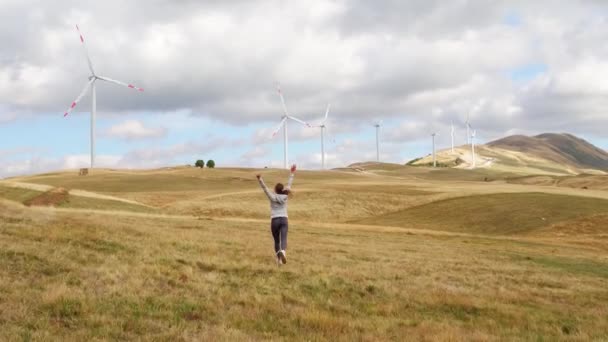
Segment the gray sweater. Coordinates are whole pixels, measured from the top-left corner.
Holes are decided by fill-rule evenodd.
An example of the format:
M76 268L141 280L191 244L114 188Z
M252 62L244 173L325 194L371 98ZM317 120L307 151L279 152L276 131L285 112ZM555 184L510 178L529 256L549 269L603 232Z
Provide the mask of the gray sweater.
M271 192L265 184L262 178L260 178L259 183L266 195L270 201L271 213L271 218L284 217L288 217L287 212L287 207L288 195L278 194ZM294 173L291 173L289 177L287 185L284 190L290 190L294 177Z

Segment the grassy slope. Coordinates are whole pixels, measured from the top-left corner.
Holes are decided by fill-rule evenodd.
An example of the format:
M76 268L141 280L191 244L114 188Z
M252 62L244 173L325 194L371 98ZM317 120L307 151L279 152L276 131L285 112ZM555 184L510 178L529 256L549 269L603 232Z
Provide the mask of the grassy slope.
M382 216L367 218L356 223L389 226L396 226L447 231L488 234L510 234L521 233L540 228L563 221L608 212L608 200L604 200L561 195L534 193L520 193L516 194L499 194L472 196L454 198L438 201Z
M153 212L154 210L145 206L104 199L90 198L68 195L65 201L56 204L55 207L62 208L75 208L101 210L115 210L135 212ZM0 185L0 198L22 203L40 196L44 196L44 192L21 188L8 187Z
M378 229L329 229L311 224L298 224L291 227L289 263L280 270L273 265L270 239L266 223L238 222L179 219L115 218L111 216L71 214L0 204L0 320L0 340L24 339L47 340L133 339L160 340L236 340L263 339L400 340L404 337L432 340L511 339L607 338L608 323L605 319L608 278L606 263L584 248L557 248L550 244L467 237L406 234Z
M495 180L500 180L516 176L516 173L504 171L499 168L479 168L474 170L442 167L444 168L436 168L420 166L413 166L393 164L375 163L363 164L360 168L378 175L396 177L415 179L422 179L442 181L474 181Z
M376 171L367 166L366 172L300 172L295 180L295 197L290 204L290 235L289 264L279 271L273 263L267 218L269 206L253 178L254 170L210 170L182 169L166 171L126 172L103 171L86 177L63 173L26 178L22 181L102 192L159 206L162 213L212 216L218 219L175 218L30 208L0 202L0 340L25 339L94 339L197 340L304 339L362 340L395 339L457 340L607 338L608 268L608 242L596 227L607 219L597 211L607 210L603 200L547 194L512 194L480 195L496 189L511 189L515 185L466 182L462 179L480 180L488 173L378 165ZM441 229L490 234L520 231L518 240L479 235L466 237L434 232ZM403 223L404 215L421 221L414 226L427 231L383 228L391 219ZM285 171L263 170L267 184L285 180ZM109 210L138 210L124 203L111 200ZM366 219L377 227L331 223ZM100 203L95 199L79 207L90 207ZM470 225L470 212L481 215ZM450 199L470 192L478 195ZM27 195L11 193L14 200Z
M578 170L575 166L559 163L530 154L490 146L482 145L475 148L478 155L478 165L483 164L483 160L492 159L493 161L491 166L487 168L482 167L477 169L486 169L489 173L518 175L531 174L546 174L557 175L572 174ZM470 148L466 146L456 147L456 153L453 155L449 149L437 151L436 158L439 165L449 165L451 169L457 158L462 158L462 154L470 155ZM414 162L414 166L432 166L432 156L426 156Z
M580 188L603 190L608 190L608 175L596 175L583 174L575 176L547 176L549 175L541 176L525 176L508 178L507 181L513 184L536 184L557 186L561 187Z
M26 201L42 194L42 192L40 191L26 189L10 187L2 186L0 184L0 198L2 198L22 203Z
M45 184L68 189L79 189L102 193L117 193L184 192L195 191L206 194L216 194L225 192L236 191L249 188L257 182L254 176L255 170L249 169L213 169L181 168L168 171L135 171L131 172L121 171L95 170L85 177L79 177L73 172L58 173L29 177L21 179L30 183ZM330 175L339 174L338 178L346 181L358 176L345 173L323 172L312 172L300 171L297 178L323 182L328 177L330 181L336 177ZM287 178L286 171L270 169L259 172L264 175L285 182Z

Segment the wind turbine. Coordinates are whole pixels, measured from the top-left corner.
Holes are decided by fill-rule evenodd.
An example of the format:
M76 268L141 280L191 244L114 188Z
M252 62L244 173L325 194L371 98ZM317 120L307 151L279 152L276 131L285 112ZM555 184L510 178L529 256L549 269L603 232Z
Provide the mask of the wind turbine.
M435 145L435 137L437 134L438 133L433 133L431 134L432 138L432 153L433 167L436 167L436 162Z
M314 127L321 128L321 148L322 170L326 169L325 168L325 160L324 139L324 135L326 127L325 123L327 121L330 108L330 104L328 104L326 110L325 116L324 118L319 125L313 126Z
M451 153L454 154L454 126L452 121L451 124Z
M467 135L467 144L471 143L470 142L470 111L467 112L467 113L465 125L466 125Z
M280 96L284 114L281 118L282 118L280 123L274 132L273 131L272 138L276 135L282 127L283 128L284 142L284 168L287 169L288 167L288 141L287 124L287 120L290 119L310 127L310 125L303 121L288 114L283 95L280 87L277 83L277 90Z
M376 140L377 158L377 162L380 162L380 156L379 137L379 131L383 121L381 120L374 124L374 126L376 129Z
M76 99L64 114L64 118L74 109L77 104L84 96L89 89L91 89L92 99L91 119L90 136L90 167L93 168L95 163L95 130L96 108L96 92L95 81L100 80L116 84L140 91L144 90L136 86L102 76L96 74L92 63L82 34L79 29L78 25L75 26L79 34L82 45L83 46L89 69L91 73L84 88Z
M471 141L472 159L472 168L474 169L476 166L475 147L475 144L476 130L473 130L471 134Z

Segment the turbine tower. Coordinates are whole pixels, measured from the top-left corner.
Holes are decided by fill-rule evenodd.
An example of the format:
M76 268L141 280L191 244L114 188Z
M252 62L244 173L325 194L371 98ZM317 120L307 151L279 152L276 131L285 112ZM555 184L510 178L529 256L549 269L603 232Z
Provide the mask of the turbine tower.
M64 118L70 113L84 96L90 88L91 91L92 101L90 132L90 168L93 168L95 164L95 131L96 109L96 87L95 82L98 80L104 81L116 84L140 91L144 90L136 86L102 76L96 74L91 60L82 34L79 29L78 25L76 25L85 54L87 61L89 70L91 73L84 88L76 99L64 114Z
M380 156L379 137L379 131L382 124L382 119L374 124L374 126L376 129L376 142L377 158L377 162L380 162Z
M283 128L284 142L284 168L287 169L288 167L288 141L287 124L287 120L290 119L310 127L310 125L303 121L288 114L283 95L279 84L277 84L277 90L280 96L284 114L281 118L280 123L274 132L273 131L272 138L276 135L281 128Z
M475 144L476 130L473 130L471 134L471 141L472 159L472 167L473 169L476 168L476 164L475 149Z
M327 128L326 123L328 116L330 108L330 104L328 104L326 110L325 116L324 118L319 125L313 126L321 129L321 155L322 163L321 161L322 166L321 169L324 170L325 168L325 156L324 141L325 129Z
M466 121L465 123L467 132L467 144L471 143L470 142L470 112L471 111L467 112Z
M452 121L451 124L451 153L454 154L454 126Z
M432 153L433 167L436 167L436 162L435 145L435 137L437 134L435 133L433 133L431 134L432 138Z

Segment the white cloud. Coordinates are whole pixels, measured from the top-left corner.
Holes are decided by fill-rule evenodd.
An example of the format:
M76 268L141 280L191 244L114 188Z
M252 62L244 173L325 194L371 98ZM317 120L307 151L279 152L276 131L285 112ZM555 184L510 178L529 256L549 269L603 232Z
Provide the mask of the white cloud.
M462 131L465 114L471 111L471 122L481 136L491 139L513 132L567 131L602 136L608 120L604 110L608 105L608 88L603 81L608 75L608 45L608 2L589 0L555 1L415 0L411 1L313 0L304 3L275 0L212 2L158 0L154 2L110 0L96 3L61 0L46 3L37 1L4 2L0 14L0 101L3 105L0 123L47 113L61 113L80 91L88 72L73 24L80 23L96 69L101 74L134 83L147 89L141 94L109 84L98 84L98 110L107 113L137 112L142 115L180 112L219 120L240 126L265 122L270 127L253 132L254 145L280 144L281 137L269 138L283 111L273 83L280 80L290 112L313 123L322 117L326 103L331 102L330 133L345 135L368 129L373 121L384 118L402 121L382 132L388 143L415 143L425 139L430 130L439 130L446 139L451 121ZM107 135L125 140L162 138L177 122L150 128L148 120L130 120L107 130ZM139 165L171 163L178 145L156 147L155 156L141 151L125 152L122 162ZM374 157L374 144L363 144L332 159L338 162ZM315 143L319 132L290 125L290 141ZM541 70L516 81L510 79L512 71L540 64ZM91 101L87 95L75 110L88 110ZM401 154L389 152L385 157L398 162ZM182 150L192 149L192 144L182 141ZM517 16L516 23L506 21L507 16Z
M166 137L167 133L167 129L163 127L145 127L141 121L135 120L128 120L113 126L109 128L105 134L110 137L118 138L128 140L145 139Z
M0 124L4 124L14 122L18 117L16 113L12 112L7 112L9 113L3 112L5 113L0 113Z
M52 171L83 168L90 166L90 159L89 155L67 155L61 158L41 157L38 153L26 158L18 159L10 158L2 159L2 155L0 152L0 177L10 177L20 175L34 174ZM96 158L96 167L111 168L119 166L120 157L111 155L98 155ZM130 166L120 164L120 168L125 168Z

